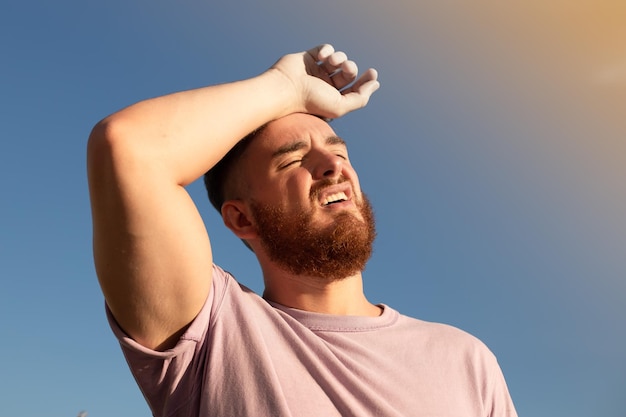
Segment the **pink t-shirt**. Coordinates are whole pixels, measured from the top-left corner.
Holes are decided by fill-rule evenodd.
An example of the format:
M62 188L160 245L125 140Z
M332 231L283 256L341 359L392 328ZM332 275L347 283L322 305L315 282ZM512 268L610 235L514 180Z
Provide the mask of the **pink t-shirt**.
M301 311L268 302L236 282L232 276L216 266L213 275L213 287L204 307L174 348L163 352L146 349L128 337L119 327L108 311L109 320L135 378L156 417L190 416L319 417L345 416L450 417L473 416L512 417L516 415L504 378L493 354L476 338L451 326L427 322L407 317L384 305L382 315L377 317L337 316Z

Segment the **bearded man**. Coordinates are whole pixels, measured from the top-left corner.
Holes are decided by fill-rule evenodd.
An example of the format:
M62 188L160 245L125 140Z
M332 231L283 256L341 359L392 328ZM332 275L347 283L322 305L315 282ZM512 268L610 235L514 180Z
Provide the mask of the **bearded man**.
M365 106L379 86L376 71L371 69L359 76L356 64L329 45L322 45L305 52L286 55L264 73L250 79L173 94L137 103L104 119L93 129L88 146L88 169L94 228L94 255L98 277L105 296L108 318L133 374L155 416L511 416L516 414L496 358L479 340L455 328L406 317L385 304L371 304L363 294L362 272L371 254L375 232L373 212L351 164L346 144L325 121ZM213 263L209 238L197 210L184 187L203 175L212 204L220 211L224 224L254 252L261 267L265 288L262 298L236 282L234 277Z

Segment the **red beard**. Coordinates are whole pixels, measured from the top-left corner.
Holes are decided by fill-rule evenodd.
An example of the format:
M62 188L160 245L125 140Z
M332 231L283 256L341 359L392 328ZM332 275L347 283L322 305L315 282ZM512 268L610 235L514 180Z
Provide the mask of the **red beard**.
M367 197L363 194L363 201L357 205L364 220L359 219L351 212L338 212L330 225L322 227L316 226L312 223L313 211L290 215L280 208L260 204L254 201L251 204L252 213L256 222L261 241L271 260L292 274L319 278L325 281L340 280L363 270L372 253L373 243L376 235L373 211Z

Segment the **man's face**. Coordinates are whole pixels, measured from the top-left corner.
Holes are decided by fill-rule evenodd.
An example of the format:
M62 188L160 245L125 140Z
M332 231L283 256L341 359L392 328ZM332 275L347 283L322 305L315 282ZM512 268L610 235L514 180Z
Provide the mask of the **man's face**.
M362 270L370 256L375 233L373 214L367 198L362 194L356 173L350 164L345 143L339 139L327 123L314 116L302 114L294 114L273 122L249 146L242 161L245 165L245 175L247 179L252 213L262 243L270 258L292 273L316 277L328 280L344 278Z

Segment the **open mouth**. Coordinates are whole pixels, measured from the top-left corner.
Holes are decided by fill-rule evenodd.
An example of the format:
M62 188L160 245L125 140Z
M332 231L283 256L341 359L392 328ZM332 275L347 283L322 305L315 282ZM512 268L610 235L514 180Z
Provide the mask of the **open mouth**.
M335 192L337 193L330 194L325 197L321 202L323 207L324 206L328 206L334 204L343 202L348 200L348 199L347 195L343 192Z

